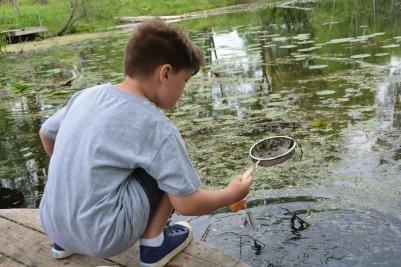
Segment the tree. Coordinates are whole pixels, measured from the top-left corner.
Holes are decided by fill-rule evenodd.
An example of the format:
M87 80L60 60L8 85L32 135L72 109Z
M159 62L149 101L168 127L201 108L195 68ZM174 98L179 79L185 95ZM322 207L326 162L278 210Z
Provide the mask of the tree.
M63 35L67 29L73 25L76 21L84 17L84 15L77 15L78 5L79 0L72 1L74 0L70 0L71 8L70 16L69 17L63 26L58 32L57 35Z

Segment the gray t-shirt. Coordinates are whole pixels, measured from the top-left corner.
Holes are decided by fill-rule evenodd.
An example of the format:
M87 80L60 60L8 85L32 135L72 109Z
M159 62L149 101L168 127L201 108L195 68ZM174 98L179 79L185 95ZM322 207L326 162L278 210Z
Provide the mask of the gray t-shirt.
M54 150L49 164L48 177L40 207L41 221L46 232L56 243L65 249L88 255L104 257L112 256L132 246L134 242L140 238L146 228L149 215L149 202L143 189L135 179L126 178L139 166L156 179L160 189L173 195L182 196L191 194L201 187L201 183L186 152L184 144L177 128L155 105L145 98L124 92L109 83L83 90L73 95L67 104L42 124L42 129L48 137L55 140Z

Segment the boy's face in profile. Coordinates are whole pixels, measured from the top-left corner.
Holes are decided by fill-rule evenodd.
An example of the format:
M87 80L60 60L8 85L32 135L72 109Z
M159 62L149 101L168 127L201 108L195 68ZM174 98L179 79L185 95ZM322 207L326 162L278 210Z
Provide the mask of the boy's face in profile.
M156 104L160 107L164 109L170 109L174 107L176 103L183 93L186 83L192 75L192 70L188 69L183 69L177 72L172 70L174 69L164 70L162 65L161 72L162 87L159 93L158 100L160 100Z

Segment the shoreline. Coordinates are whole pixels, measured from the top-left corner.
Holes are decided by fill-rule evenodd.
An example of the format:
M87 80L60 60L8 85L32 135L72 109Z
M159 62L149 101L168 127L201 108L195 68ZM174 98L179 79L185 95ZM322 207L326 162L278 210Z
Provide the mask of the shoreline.
M139 21L134 23L122 24L104 29L98 32L72 34L61 36L57 36L42 40L25 42L23 43L8 44L5 46L3 51L5 55L18 54L33 53L51 49L60 46L81 41L90 40L111 36L112 34L125 33L133 29L133 27L143 21ZM141 18L148 17L146 18L158 17L165 20L168 23L176 22L184 20L200 18L202 17L215 16L244 11L250 11L274 5L278 7L284 7L282 0L269 2L265 1L260 1L252 3L234 5L201 11L190 12L178 15L168 16L147 16L123 17L120 19L135 18Z

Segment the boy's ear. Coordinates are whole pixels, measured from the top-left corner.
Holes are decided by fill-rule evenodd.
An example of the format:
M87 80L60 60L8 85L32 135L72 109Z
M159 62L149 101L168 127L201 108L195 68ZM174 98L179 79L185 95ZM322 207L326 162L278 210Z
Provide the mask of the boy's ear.
M159 81L167 81L172 70L172 66L169 64L165 64L161 66L159 75L160 75L159 79L161 80Z

